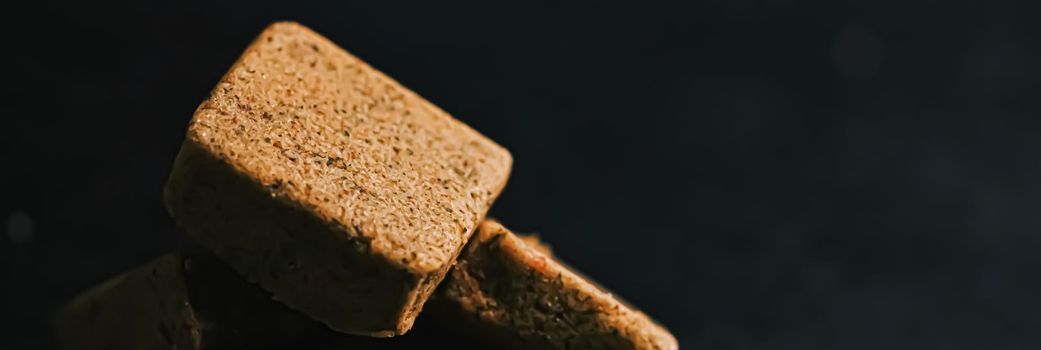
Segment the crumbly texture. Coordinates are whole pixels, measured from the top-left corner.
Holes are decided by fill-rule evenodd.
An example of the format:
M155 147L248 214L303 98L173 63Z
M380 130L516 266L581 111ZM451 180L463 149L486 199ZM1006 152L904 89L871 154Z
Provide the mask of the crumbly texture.
M271 294L246 281L222 261L202 249L189 249L182 252L168 254L88 290L76 297L61 309L55 320L56 334L61 349L92 350L132 350L171 349L194 350L237 349L413 349L436 343L456 348L477 348L446 336L434 325L424 325L424 330L393 339L381 339L346 335L334 332L320 323L273 300Z
M342 332L388 337L405 333L505 184L513 161L509 152L319 35L295 23L276 23L265 30L248 48L195 113L163 196L168 209L182 227L232 266L288 304Z
M432 302L430 312L444 318L446 323L453 323L503 347L526 349L678 349L678 343L669 331L641 312L619 300L593 282L571 270L547 254L547 249L529 245L530 238L520 238L494 221L485 221L462 254Z

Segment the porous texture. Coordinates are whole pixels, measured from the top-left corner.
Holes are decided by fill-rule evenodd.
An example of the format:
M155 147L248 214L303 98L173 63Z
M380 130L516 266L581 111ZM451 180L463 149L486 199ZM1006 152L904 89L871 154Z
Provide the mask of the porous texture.
M195 238L248 277L291 306L343 332L387 337L405 332L506 183L512 161L509 152L316 33L294 23L277 23L265 30L233 66L194 115L165 191L165 204L178 223Z
M678 343L668 331L641 312L626 304L548 255L545 247L531 246L522 238L513 234L496 222L485 221L462 254L432 302L430 312L493 342L498 346L523 349L678 349Z
M169 254L90 289L75 298L62 309L56 319L57 338L63 350L149 350L154 349L207 350L228 349L412 349L421 348L434 342L455 348L468 345L444 336L428 324L424 332L412 332L407 336L388 340L346 335L334 332L322 324L273 300L271 294L244 280L226 264L202 249L189 249L182 252Z

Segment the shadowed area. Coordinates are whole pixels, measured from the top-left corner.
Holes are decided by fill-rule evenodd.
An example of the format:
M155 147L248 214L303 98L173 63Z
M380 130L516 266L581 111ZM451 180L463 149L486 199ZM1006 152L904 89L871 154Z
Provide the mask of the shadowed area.
M0 305L3 349L38 349L49 345L48 319L60 304L83 289L187 243L162 208L160 193L192 112L259 30L275 20L296 20L315 29L511 151L515 170L490 215L522 233L537 232L564 260L618 293L672 330L685 349L1016 349L1041 347L1041 281L1034 276L1041 264L1041 141L1040 21L1041 3L1024 1L930 3L885 0L859 3L822 1L757 3L749 1L649 2L341 2L331 3L256 1L109 2L35 1L3 23L4 99L0 209Z

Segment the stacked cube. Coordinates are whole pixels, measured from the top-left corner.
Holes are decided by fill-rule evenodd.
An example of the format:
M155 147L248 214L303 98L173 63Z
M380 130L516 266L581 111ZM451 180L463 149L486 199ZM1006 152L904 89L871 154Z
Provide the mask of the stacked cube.
M508 180L512 159L508 151L318 34L295 23L276 23L264 31L247 49L194 114L164 193L165 204L178 225L200 246L195 250L173 253L83 293L62 310L56 322L60 343L66 349L230 349L289 344L318 333L334 338L345 347L395 346L432 299L428 317L443 319L462 337L479 339L495 347L563 349L676 349L676 341L663 327L551 258L546 250L530 244L484 217ZM374 343L370 338L395 338Z

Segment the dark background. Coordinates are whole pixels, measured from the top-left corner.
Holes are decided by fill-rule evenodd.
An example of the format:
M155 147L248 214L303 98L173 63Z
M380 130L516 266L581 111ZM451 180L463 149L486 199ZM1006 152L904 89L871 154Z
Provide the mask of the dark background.
M0 349L32 349L50 346L47 319L59 303L94 283L187 243L162 208L159 195L191 113L250 40L269 22L291 18L312 27L513 151L515 172L491 214L518 231L540 233L566 261L590 274L668 326L686 349L1016 349L1041 347L1041 142L1041 52L1038 2L973 4L967 1L763 2L720 0L680 4L639 2L623 3L384 1L276 4L272 1L118 3L30 1L26 10L8 9L2 27L2 176L0 256Z

